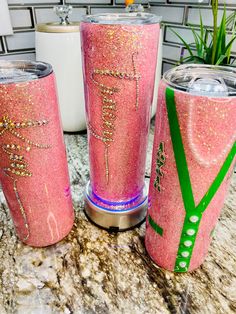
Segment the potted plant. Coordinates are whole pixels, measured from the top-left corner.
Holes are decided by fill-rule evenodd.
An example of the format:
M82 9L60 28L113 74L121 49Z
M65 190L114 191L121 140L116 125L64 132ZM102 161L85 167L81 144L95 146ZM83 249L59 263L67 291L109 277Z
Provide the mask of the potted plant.
M224 7L223 15L219 26L217 25L218 17L218 0L212 0L213 30L205 28L203 24L201 13L200 14L200 31L196 30L193 25L189 24L194 38L194 43L188 44L178 33L171 29L181 41L189 54L186 58L182 54L180 58L180 63L196 63L218 65L229 65L233 66L234 64L230 62L231 53L232 45L236 39L235 31L236 29L236 23L233 27L233 32L229 41L227 38L227 28L234 23L236 15L236 11L227 17L226 14L226 8Z

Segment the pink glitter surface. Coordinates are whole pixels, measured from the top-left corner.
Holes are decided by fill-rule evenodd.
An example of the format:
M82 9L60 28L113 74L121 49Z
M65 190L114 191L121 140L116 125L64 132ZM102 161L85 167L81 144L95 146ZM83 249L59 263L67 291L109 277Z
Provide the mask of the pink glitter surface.
M69 186L69 180L66 155L55 89L55 84L54 75L51 74L45 77L27 82L5 84L7 85L0 84L0 123L7 116L12 125L3 132L1 132L0 141L1 156L0 165L0 178L2 187L13 219L17 234L21 240L29 245L38 247L50 245L57 242L67 235L73 226L74 214ZM20 169L15 169L13 163L18 164L26 168ZM16 156L17 160L11 160L16 155L24 157L23 162ZM36 146L26 140L29 140L40 145L44 145L44 147ZM25 173L31 173L31 176L18 175L22 172ZM14 181L16 179L17 193L14 190ZM17 132L20 136L14 135L10 130ZM21 123L20 127L16 127L16 123ZM29 124L28 128L22 123ZM1 124L0 132L4 129ZM22 205L24 213L23 214L20 204ZM18 145L18 149L14 148Z
M128 201L141 193L144 186L144 177L150 114L153 92L159 31L159 24L145 25L101 25L89 23L81 23L84 74L85 80L85 92L87 120L89 130L90 174L91 185L94 193L104 200L117 202Z
M179 91L175 91L175 100L178 118L190 176L194 197L196 206L208 190L220 169L235 141L236 101L236 97L222 98L212 98L201 96L195 96ZM156 117L155 136L152 163L152 169L149 192L149 198L150 204L148 212L153 219L163 230L162 236L155 232L147 220L147 226L145 242L147 250L151 257L159 266L172 271L174 270L182 230L185 217L185 212L171 139L165 98L166 84L162 81L159 88L158 109ZM211 240L211 235L223 206L229 180L232 170L232 166L215 195L203 214L200 224L188 271L194 270L203 262L208 250ZM160 182L161 191L159 192L154 186L154 182L156 178L156 163L158 146L162 142L164 143L165 151L165 163L162 169L163 175Z

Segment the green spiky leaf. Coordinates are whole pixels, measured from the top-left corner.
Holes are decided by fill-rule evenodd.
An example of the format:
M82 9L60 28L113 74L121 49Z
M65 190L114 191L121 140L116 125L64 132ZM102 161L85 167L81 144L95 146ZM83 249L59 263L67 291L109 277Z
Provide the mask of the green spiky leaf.
M209 64L226 65L230 63L230 61L232 46L236 38L235 31L236 33L236 26L235 22L236 18L236 11L231 14L227 17L226 12L226 7L224 7L223 14L219 26L217 25L218 13L218 0L212 0L213 29L213 31L205 27L203 23L201 12L199 14L200 23L198 28L191 24L189 24L194 40L194 42L189 44L175 31L172 28L171 30L181 41L183 45L188 52L190 56L185 57L181 56L180 63L187 63L192 62ZM232 34L230 39L227 39L227 29L232 27Z

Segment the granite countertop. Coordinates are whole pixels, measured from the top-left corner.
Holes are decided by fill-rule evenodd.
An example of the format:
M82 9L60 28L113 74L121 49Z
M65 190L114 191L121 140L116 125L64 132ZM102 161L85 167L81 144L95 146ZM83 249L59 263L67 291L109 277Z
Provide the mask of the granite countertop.
M63 313L104 314L108 313L115 314L123 313L127 314L203 313L236 313L236 174L233 175L229 192L218 224L216 228L209 254L204 263L198 270L188 274L175 274L161 269L152 262L145 251L144 244L145 225L130 231L117 234L110 234L89 223L83 211L83 189L89 177L87 143L87 134L71 135L65 134L67 148L76 220L70 235L56 245L47 248L37 249L24 245L16 238L6 203L2 191L0 191L0 274L0 314L8 313L33 314ZM150 176L150 164L153 136L153 124L150 135L146 175Z

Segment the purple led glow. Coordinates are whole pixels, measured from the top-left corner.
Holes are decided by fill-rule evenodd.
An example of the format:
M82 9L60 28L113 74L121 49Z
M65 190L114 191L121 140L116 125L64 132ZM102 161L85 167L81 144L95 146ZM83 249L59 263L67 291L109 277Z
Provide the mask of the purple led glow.
M107 205L114 206L120 206L124 205L122 206L128 205L134 202L140 198L141 198L142 194L143 193L140 193L136 196L127 201L117 202L112 202L105 200L101 198L92 191L93 196L98 200L103 203Z

